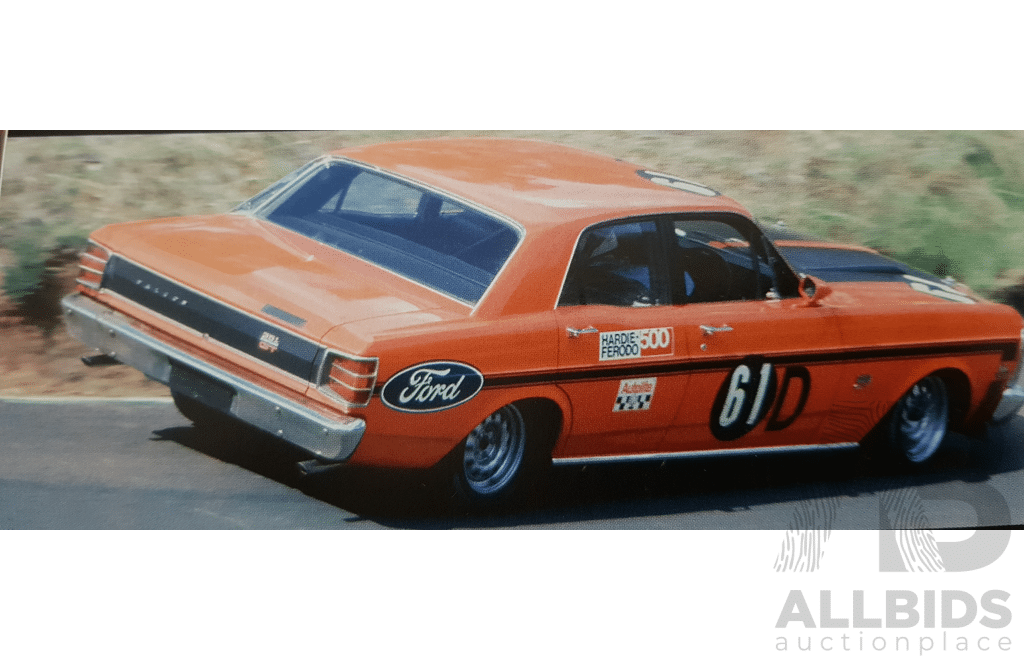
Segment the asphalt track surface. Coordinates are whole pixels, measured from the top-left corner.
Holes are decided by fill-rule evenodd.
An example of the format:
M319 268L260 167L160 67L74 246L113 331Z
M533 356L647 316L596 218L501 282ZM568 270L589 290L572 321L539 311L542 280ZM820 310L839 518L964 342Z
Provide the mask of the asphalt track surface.
M856 451L703 459L553 469L547 483L526 501L501 514L472 515L454 510L437 494L430 475L347 468L303 477L295 466L304 456L269 437L254 433L238 439L212 437L197 430L167 401L0 401L0 529L433 529L466 528L786 530L806 512L826 510L832 529L878 529L886 526L881 503L908 492L919 505L929 528L941 529L1024 526L1024 418L1018 417L983 441L952 435L929 467L909 472Z

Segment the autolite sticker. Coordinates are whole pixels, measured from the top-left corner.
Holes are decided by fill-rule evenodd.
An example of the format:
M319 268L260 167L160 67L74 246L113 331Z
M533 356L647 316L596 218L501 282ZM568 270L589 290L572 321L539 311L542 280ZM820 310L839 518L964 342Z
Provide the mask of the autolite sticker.
M673 327L658 328L600 333L599 357L600 361L633 359L669 355L674 354L674 338Z
M649 410L653 400L657 378L642 378L640 379L629 379L620 381L620 386L614 407L612 412L635 411L642 411Z

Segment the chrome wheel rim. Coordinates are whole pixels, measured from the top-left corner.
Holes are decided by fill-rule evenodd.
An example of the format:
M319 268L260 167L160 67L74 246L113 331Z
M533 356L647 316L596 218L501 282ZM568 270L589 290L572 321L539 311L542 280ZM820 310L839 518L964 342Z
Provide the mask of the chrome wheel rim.
M922 463L931 457L937 450L946 434L948 423L948 398L945 385L941 378L931 376L917 383L899 402L893 416L893 437L904 456L912 463Z
M472 431L466 439L463 460L463 472L468 486L477 494L486 496L498 493L508 486L515 477L522 465L525 447L525 425L522 416L514 406L506 406L488 417Z

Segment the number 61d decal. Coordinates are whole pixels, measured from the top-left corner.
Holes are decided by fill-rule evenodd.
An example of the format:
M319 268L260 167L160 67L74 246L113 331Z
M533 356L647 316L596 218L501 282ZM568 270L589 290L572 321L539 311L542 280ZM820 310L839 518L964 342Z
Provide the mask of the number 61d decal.
M754 429L772 411L766 427L767 431L781 430L791 425L802 412L810 393L810 373L803 366L787 367L784 372L780 394L774 366L762 358L751 357L735 367L723 383L713 405L710 423L712 434L718 439L724 441L736 440ZM801 390L796 406L787 418L779 419L782 408L794 380L800 380Z

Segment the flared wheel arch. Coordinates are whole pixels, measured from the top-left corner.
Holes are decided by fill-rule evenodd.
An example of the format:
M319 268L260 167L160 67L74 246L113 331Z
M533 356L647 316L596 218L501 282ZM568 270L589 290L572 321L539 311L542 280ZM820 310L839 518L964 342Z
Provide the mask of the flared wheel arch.
M475 510L493 509L518 500L542 479L549 468L556 443L563 432L563 413L561 407L549 398L527 398L500 405L474 428L458 446L439 464L440 474L454 487L453 493L459 506ZM492 425L496 428L508 426L505 430L515 437L513 446L502 444L495 452L481 451L472 445L478 434L488 435L487 427ZM506 477L510 480L505 484L501 472L504 468L487 465L481 467L482 473L478 477L494 478L497 488L489 493L480 489L487 483L475 481L469 472L470 466L478 458L489 461L514 461L517 467ZM486 473L493 468L493 474Z
M929 462L915 463L911 462L891 445L891 430L893 418L904 399L916 386L931 379L938 379L944 387L948 406L948 417L946 433L963 430L971 405L971 384L967 375L959 369L948 367L925 373L918 373L907 379L900 390L892 395L893 402L879 423L865 439L863 444L869 455L889 461L895 461L905 466L916 467Z
M949 399L949 430L959 431L963 430L971 407L972 387L969 377L960 369L953 367L944 367L930 372L920 372L908 377L901 385L899 389L893 392L892 403L887 411L886 420L900 401L916 384L930 377L940 378L944 383Z

